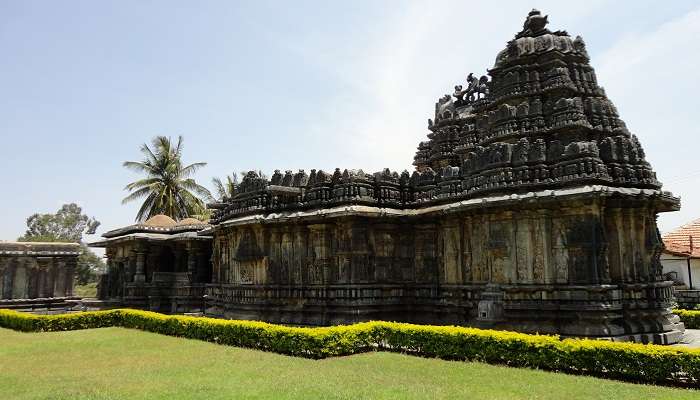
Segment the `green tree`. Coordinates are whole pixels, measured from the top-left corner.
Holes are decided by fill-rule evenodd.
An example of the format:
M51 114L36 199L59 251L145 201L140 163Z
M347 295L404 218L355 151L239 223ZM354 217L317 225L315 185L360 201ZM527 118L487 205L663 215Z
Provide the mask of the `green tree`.
M106 265L103 259L92 251L83 243L81 243L81 253L78 258L78 263L76 271L76 281L79 285L83 285L97 281L97 275L99 271L104 271Z
M81 250L76 271L76 280L80 285L95 281L97 271L105 266L104 261L87 247L82 240L84 234L94 234L100 222L82 213L82 208L75 203L65 204L54 214L34 214L27 218L27 229L24 235L18 238L18 241L33 242L69 242L81 244Z
M152 141L151 148L146 144L142 145L140 150L144 157L141 162L129 161L124 162L123 166L129 169L146 175L146 177L126 185L125 190L132 192L122 200L122 204L142 199L144 200L137 214L136 221L143 221L158 214L165 214L177 220L191 216L205 214L206 207L203 200L211 198L211 194L208 189L196 183L192 176L195 172L206 165L203 161L184 166L182 162L182 147L183 139L180 135L175 146L169 137L157 136Z

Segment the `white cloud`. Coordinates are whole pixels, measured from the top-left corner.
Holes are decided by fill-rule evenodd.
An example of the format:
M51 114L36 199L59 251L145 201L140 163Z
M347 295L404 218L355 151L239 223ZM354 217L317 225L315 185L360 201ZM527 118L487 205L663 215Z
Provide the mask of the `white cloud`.
M677 66L685 67L689 66L688 59L697 59L697 39L700 34L700 8L671 21L666 22L651 32L639 32L627 34L602 54L598 68L600 74L624 83L630 81L624 77L630 73L637 77L639 69L650 72L650 67L664 66L672 68L663 72L667 77ZM683 54L683 58L679 59L679 49L687 49Z

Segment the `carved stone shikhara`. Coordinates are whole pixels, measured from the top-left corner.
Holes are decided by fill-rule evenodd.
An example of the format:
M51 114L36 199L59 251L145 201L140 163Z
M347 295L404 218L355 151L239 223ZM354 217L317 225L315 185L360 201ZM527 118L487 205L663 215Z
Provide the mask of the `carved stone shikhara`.
M252 171L244 176L233 198L210 206L216 210L209 224L198 235L212 238L211 278L204 284L206 315L294 324L328 325L376 319L425 323L485 326L554 334L672 343L680 336L678 318L671 314L672 284L661 279L659 257L663 247L656 225L657 213L679 209L679 199L662 190L637 138L632 136L597 82L582 39L546 29L547 18L534 9L528 16L523 28L499 55L487 76L468 75L466 88L457 84L453 94L438 99L426 142L420 142L414 159L415 171L366 173L361 170L275 171L270 180Z

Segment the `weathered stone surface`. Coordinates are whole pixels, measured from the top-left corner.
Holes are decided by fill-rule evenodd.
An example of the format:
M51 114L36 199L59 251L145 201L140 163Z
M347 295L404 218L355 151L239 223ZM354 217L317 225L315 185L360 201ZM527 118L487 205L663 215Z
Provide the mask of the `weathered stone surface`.
M523 330L578 335L615 337L633 333L625 326L637 320L644 328L634 333L663 331L671 302L671 288L669 283L656 281L659 242L652 210L667 201L654 190L639 191L631 200L625 194L600 188L570 193L550 192L516 200L506 197L484 204L453 205L422 213L415 212L390 214L378 207L342 207L335 213L291 213L260 218L232 219L214 228L213 283L207 286L211 314L235 318L254 318L286 323L319 324L345 323L370 319L385 319L429 323L449 323L500 326ZM242 249L253 256L240 257Z
M74 273L80 251L79 245L75 243L4 242L0 242L0 299L29 299L63 297L68 297L72 296L74 280Z
M429 121L428 141L420 143L415 158L416 171L399 173L386 170L371 175L359 170L316 171L280 174L277 170L270 182L252 172L244 177L238 195L218 207L207 234L213 234L213 283L208 285L209 313L225 317L262 319L276 322L310 324L332 324L374 319L495 326L548 333L668 341L662 332L674 330L670 310L672 295L670 285L659 278L659 253L662 247L656 226L656 212L678 209L678 200L662 190L637 138L632 136L597 82L582 39L546 29L546 18L533 9L520 32L497 57L495 66L479 79L469 73L466 88L459 85L436 103L434 118Z
M106 248L107 262L107 272L100 277L98 288L98 298L102 300L119 301L124 305L164 312L187 312L202 308L205 283L211 280L211 237L197 235L196 232L210 226L202 222L190 218L177 222L161 214L145 222L106 232L103 241L93 243L89 246Z

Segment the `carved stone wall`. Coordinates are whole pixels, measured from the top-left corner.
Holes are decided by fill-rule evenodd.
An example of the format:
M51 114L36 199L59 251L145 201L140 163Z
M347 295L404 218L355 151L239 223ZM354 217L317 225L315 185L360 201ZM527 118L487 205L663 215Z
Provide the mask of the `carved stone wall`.
M60 297L69 297L73 295L74 274L80 249L78 244L66 243L0 242L0 299L26 299Z
M98 298L104 300L120 301L127 306L165 312L186 312L201 308L205 282L212 282L212 270L210 261L212 256L210 240L196 237L192 238L147 234L134 234L122 236L116 236L91 245L105 247L107 259L107 271L100 279L98 287Z
M642 192L632 201L619 193L593 189L570 195L559 193L517 200L517 208L507 199L494 200L493 205L461 205L420 214L403 212L390 217L380 208L366 207L343 211L342 215L289 214L287 219L223 225L215 229L214 270L219 272L219 282L207 285L209 314L231 318L252 318L284 323L325 325L375 319L501 327L526 331L605 337L650 336L673 329L670 284L657 280L660 242L656 229L654 208L664 200L652 191Z
M212 207L216 209L207 233L213 235L213 282L207 286L208 314L298 324L337 324L373 319L494 326L529 331L671 343L678 339L677 318L670 313L672 287L660 275L659 255L663 248L656 226L656 214L679 209L679 199L662 190L638 140L628 130L597 80L581 38L546 29L547 17L533 9L521 30L498 55L494 66L483 77L467 76L467 86L457 85L453 94L440 97L429 125L428 140L419 144L413 173L385 170L371 174L358 170L275 172L269 180L252 171L245 175L234 197Z

